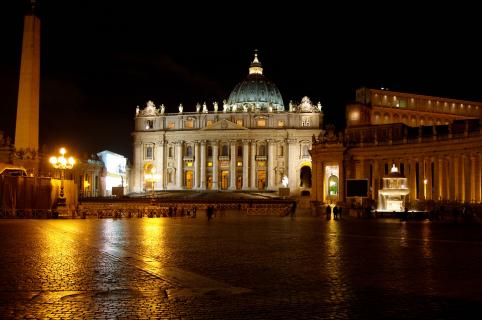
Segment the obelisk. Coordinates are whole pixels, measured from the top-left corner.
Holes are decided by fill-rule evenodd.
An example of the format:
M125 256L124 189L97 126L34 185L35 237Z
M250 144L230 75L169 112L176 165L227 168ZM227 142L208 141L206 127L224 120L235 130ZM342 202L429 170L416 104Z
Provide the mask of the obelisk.
M37 157L39 148L39 94L40 72L40 19L35 14L35 1L31 1L32 7L32 11L24 16L24 25L20 72L15 135L15 152L17 160L15 162L30 166Z

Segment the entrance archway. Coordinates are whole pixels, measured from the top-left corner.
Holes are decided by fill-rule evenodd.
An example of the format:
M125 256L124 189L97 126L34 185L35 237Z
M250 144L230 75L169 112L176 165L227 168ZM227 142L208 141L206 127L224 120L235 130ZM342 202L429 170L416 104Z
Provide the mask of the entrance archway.
M305 188L311 188L312 182L312 178L311 169L310 167L305 165L305 166L302 167L300 171L300 187Z
M221 188L222 190L226 190L228 187L229 175L229 171L221 171Z
M188 189L192 189L193 185L193 171L189 170L185 172L185 188Z
M259 190L264 190L266 186L266 171L264 170L258 170L258 174L257 185Z

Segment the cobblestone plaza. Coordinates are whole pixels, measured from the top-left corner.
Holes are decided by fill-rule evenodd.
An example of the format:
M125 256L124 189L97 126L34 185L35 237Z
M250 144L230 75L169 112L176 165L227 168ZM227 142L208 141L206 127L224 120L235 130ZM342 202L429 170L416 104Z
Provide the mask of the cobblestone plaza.
M414 318L459 319L478 314L482 308L482 233L479 225L418 222L401 223L396 220L369 220L347 219L337 221L314 218L218 216L209 222L203 214L194 219L190 218L37 220L0 220L0 233L2 237L0 268L0 318L9 318L148 319L271 319L380 318L401 319Z

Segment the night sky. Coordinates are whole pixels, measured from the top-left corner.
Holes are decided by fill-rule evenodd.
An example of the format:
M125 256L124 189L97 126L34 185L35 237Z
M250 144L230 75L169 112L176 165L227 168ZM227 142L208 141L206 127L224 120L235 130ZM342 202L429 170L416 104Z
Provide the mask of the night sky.
M133 119L137 105L144 107L149 99L157 105L164 104L167 112L177 112L177 106L182 102L186 111L193 111L196 103L207 102L211 111L213 101L222 102L238 82L246 77L254 49L258 49L265 75L277 85L287 106L290 100L299 101L306 95L314 102L321 101L325 114L325 123L335 123L337 127L344 127L344 104L353 100L356 88L363 86L469 100L482 101L482 55L479 50L482 28L475 8L450 6L433 8L409 7L386 8L359 4L355 7L346 3L332 4L325 8L311 8L307 4L271 5L255 2L227 2L223 5L181 2L177 4L158 1L113 2L109 1L45 1L39 2L38 11L42 22L41 47L40 143L52 149L62 144L82 155L94 153L107 149L131 157ZM14 137L23 17L29 2L22 0L9 0L2 3L0 61L0 130Z

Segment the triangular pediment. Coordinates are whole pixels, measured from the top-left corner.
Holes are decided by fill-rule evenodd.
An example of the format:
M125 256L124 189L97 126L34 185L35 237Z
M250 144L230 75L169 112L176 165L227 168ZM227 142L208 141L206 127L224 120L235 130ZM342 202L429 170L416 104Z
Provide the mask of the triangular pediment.
M225 119L222 119L200 130L247 130L246 128L242 126Z

